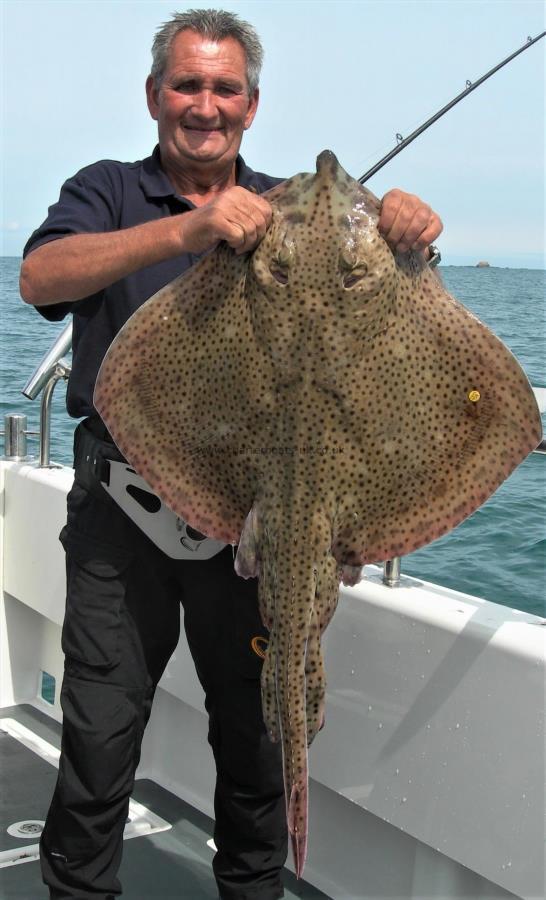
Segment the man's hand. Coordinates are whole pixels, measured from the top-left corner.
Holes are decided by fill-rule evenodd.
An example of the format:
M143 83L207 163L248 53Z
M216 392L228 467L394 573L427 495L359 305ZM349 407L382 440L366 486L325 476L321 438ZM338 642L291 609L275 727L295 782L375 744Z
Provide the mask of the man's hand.
M22 265L20 284L21 295L26 302L38 306L81 299L97 292L116 281L147 266L175 257L184 252L199 254L212 248L223 239L240 254L252 249L264 236L272 217L271 205L259 196L241 187L233 187L220 194L212 202L187 212L113 232L69 235L41 246L31 252Z
M443 229L442 223L439 217L429 206L414 195L406 193L398 189L393 189L383 197L378 227L379 231L392 249L402 253L411 250L423 251L436 240Z
M220 193L217 198L206 204L179 217L181 242L185 251L196 253L204 252L223 240L239 254L252 250L264 236L272 219L272 208L268 201L246 189L237 186Z

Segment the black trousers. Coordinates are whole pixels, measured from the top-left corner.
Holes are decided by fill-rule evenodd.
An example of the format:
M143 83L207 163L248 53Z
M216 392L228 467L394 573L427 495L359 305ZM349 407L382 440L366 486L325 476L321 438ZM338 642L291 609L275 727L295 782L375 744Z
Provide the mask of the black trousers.
M283 895L280 872L286 858L287 846L280 746L269 742L262 721L259 677L262 662L250 645L256 635L268 636L258 616L256 580L243 580L235 574L230 546L208 561L172 560L155 547L103 491L104 499L75 483L68 497L68 522L60 536L67 553L67 606L62 638L66 660L62 690L63 732L59 776L41 841L42 875L53 899L106 900L122 893L117 874L121 859L123 831L144 731L151 709L155 688L178 641L181 603L187 639L206 698L205 705L209 715L209 739L216 763L214 871L221 899L231 900L273 900Z

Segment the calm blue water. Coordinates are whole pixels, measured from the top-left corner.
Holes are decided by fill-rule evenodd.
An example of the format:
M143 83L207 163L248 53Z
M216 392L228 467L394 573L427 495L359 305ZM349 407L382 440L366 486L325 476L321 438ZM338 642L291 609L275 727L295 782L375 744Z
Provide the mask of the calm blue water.
M404 572L538 615L544 615L546 542L544 509L546 478L546 456L532 454L483 507L450 534L403 560ZM441 272L448 289L492 328L518 358L532 384L546 386L545 292L545 272L540 270L456 267L442 267ZM8 257L1 260L3 306L2 313L0 377L0 411L27 413L29 429L37 430L39 421L39 400L30 403L20 393L27 379L65 323L49 324L31 308L21 302L18 291L19 259ZM53 400L52 459L70 465L72 437L75 424L64 411L65 386L59 383Z

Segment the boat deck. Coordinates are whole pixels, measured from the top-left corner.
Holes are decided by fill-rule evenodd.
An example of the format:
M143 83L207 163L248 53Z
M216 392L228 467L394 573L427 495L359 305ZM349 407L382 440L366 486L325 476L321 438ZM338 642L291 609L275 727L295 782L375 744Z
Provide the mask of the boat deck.
M214 900L218 897L211 866L214 849L210 846L213 830L213 820L151 781L144 779L136 782L126 835L120 876L123 887L123 896L130 900ZM43 900L49 895L41 879L39 862L34 856L39 835L31 823L44 821L57 774L56 767L15 737L8 726L0 723L0 791L4 799L0 827L0 897L4 900ZM60 725L31 706L6 707L0 711L0 719L12 721L55 748L60 746ZM293 874L284 870L285 900L328 900L327 895L303 881L298 882ZM27 836L8 834L7 827L23 822L27 823Z

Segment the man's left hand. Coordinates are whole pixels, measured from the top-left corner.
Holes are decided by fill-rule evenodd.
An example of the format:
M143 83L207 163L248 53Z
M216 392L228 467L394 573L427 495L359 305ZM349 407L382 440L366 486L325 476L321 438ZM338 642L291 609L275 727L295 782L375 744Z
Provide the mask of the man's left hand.
M378 229L391 248L399 252L405 252L409 250L423 251L434 242L443 230L443 226L439 217L429 206L414 195L406 193L398 189L393 189L383 197L378 225Z

